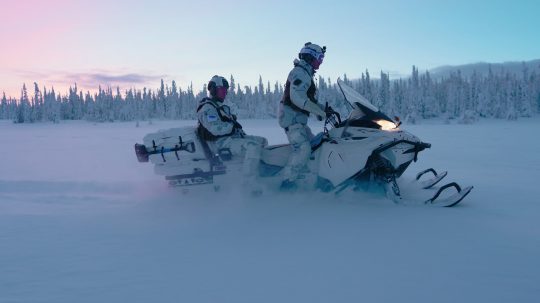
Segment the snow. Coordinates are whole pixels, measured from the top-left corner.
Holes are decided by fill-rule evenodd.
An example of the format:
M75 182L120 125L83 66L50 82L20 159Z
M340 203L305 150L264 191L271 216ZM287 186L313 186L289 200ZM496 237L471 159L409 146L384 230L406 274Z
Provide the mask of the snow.
M510 121L485 120L470 126L433 122L403 127L434 146L419 156L419 162L412 165L401 183L405 191L410 190L414 173L428 167L449 171L446 182L454 180L464 185L475 185L474 191L456 208L441 208L412 205L396 205L375 193L347 193L338 198L331 195L301 193L292 195L267 192L262 198L254 199L233 191L218 193L183 193L166 187L160 176L153 175L151 165L137 163L132 147L147 133L166 128L193 124L193 121L156 121L152 124L118 123L97 124L78 122L15 125L7 121L0 121L0 140L3 144L0 154L0 302L536 302L540 296L540 188L538 184L540 165L539 118ZM285 137L274 120L248 120L243 123L248 133L266 136L271 144L284 143Z

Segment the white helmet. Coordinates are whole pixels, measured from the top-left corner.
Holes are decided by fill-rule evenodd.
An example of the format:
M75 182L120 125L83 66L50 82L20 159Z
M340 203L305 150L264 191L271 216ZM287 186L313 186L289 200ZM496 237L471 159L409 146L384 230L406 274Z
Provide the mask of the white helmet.
M312 42L307 42L304 46L300 51L299 56L299 58L304 60L309 63L310 63L314 60L318 60L321 64L323 59L326 51L326 46L320 47L319 45L311 43Z
M228 89L229 88L229 84L227 80L224 77L216 75L212 77L207 86L208 90L211 91L218 87L224 87Z
M219 101L223 102L229 88L229 83L224 77L216 75L212 77L207 86L207 88L211 96ZM218 93L218 88L222 88L221 87L225 88L225 92Z

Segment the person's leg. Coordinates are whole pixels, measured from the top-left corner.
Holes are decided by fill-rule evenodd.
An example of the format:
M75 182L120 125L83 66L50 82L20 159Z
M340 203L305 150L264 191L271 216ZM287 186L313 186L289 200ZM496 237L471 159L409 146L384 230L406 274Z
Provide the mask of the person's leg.
M222 148L229 148L235 156L243 156L242 170L243 184L250 192L259 194L262 193L262 187L258 182L258 173L259 163L261 158L262 148L267 145L267 140L264 138L256 136L245 136L241 138L228 138L223 141Z
M245 154L243 166L243 174L245 179L255 180L258 176L258 169L261 157L262 152L262 148L267 145L267 141L265 138L256 136L245 136L239 140L243 140L242 145L245 150Z
M287 163L283 171L283 180L282 187L296 187L294 183L298 178L301 171L308 162L311 151L311 147L309 141L308 127L301 124L294 124L288 128L287 136L292 148L292 151Z

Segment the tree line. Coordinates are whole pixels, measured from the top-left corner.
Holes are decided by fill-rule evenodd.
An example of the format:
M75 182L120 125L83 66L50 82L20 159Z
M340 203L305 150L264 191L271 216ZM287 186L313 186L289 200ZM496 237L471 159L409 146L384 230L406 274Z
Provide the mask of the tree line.
M390 80L389 74L381 72L379 79L372 79L368 71L363 72L360 78L352 80L344 75L343 80L390 116L399 116L413 123L419 119L437 118L454 119L466 123L472 122L481 117L512 119L532 116L540 111L540 76L535 72L529 72L525 65L520 74L502 71L482 73L473 72L471 76L463 76L458 70L443 78L435 78L428 72L420 74L417 68L413 66L411 76L404 79ZM191 85L184 90L178 86L173 80L170 85L161 80L159 89L133 89L124 90L99 87L97 93L83 92L75 85L69 88L69 92L63 95L53 90L41 89L36 82L31 93L24 84L19 99L6 98L5 92L0 101L0 119L9 119L17 123L52 122L57 123L63 120L84 120L100 122L127 121L137 121L157 119L195 119L197 103L207 94L205 85L196 93ZM266 86L260 76L258 86L253 87L237 84L233 76L230 76L230 89L226 101L239 118L246 119L276 118L279 101L283 95L284 85L277 82L272 85L267 81ZM316 79L319 102L327 102L339 111L346 112L345 100L336 83L319 75Z

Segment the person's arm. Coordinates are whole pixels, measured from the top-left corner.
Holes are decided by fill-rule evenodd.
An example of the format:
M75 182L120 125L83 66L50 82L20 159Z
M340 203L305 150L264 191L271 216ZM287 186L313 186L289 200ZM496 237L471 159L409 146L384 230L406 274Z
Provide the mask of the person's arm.
M325 117L325 113L318 104L310 100L307 95L307 91L311 85L311 77L304 71L298 68L296 68L291 72L290 77L290 96L292 103L298 107L311 113L321 117Z
M226 122L221 120L219 115L215 107L211 105L206 104L197 112L199 122L214 136L219 136L231 134L234 126L233 122Z

